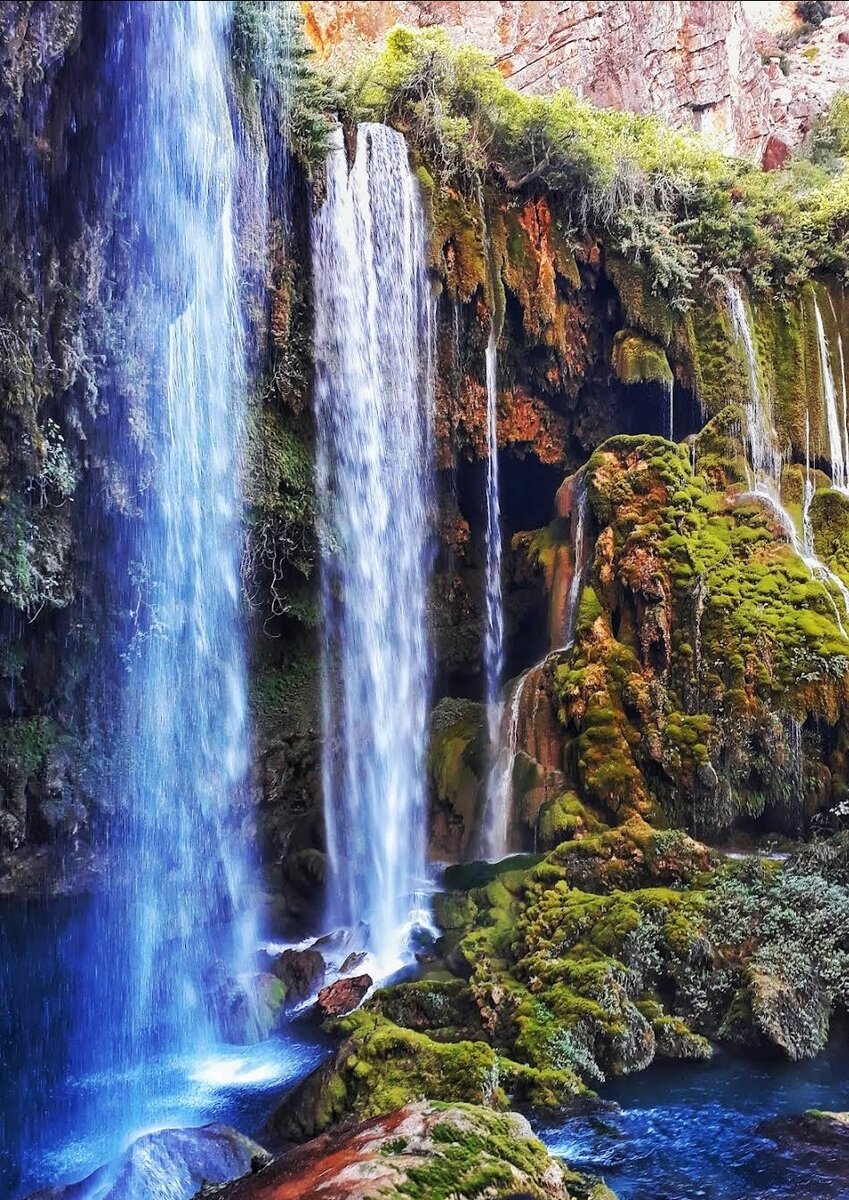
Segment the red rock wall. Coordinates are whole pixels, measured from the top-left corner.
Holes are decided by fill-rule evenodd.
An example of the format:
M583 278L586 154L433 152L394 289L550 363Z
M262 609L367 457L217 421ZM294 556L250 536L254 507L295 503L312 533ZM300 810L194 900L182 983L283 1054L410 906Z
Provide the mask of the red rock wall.
M849 44L849 1L833 2L831 16L815 34L785 52L777 42L779 34L794 27L793 3L753 0L574 0L562 3L543 0L410 0L302 3L311 38L324 54L352 52L372 45L396 24L445 27L454 40L469 42L491 53L510 83L520 90L545 93L567 86L596 105L658 115L673 126L690 125L714 137L724 149L779 165L789 148L795 147L838 90L849 90Z

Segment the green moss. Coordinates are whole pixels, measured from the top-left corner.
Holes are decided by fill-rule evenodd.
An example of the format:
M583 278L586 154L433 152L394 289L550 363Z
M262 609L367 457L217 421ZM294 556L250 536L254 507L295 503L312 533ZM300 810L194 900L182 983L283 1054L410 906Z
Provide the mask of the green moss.
M35 774L40 770L49 752L55 745L59 736L57 728L53 721L46 717L35 717L10 720L0 723L0 763L6 771L24 778Z
M280 665L255 676L251 682L250 696L251 706L256 716L262 720L308 727L313 726L317 718L319 673L317 657L306 653L288 658Z
M652 298L678 312L686 310L696 283L742 270L756 288L792 290L818 266L844 275L849 264L846 222L849 188L842 149L813 162L795 158L783 171L764 172L750 162L725 157L695 133L668 129L652 118L593 108L563 89L548 98L515 92L488 58L468 46L454 47L444 29L393 30L382 50L359 57L344 84L348 118L388 121L403 129L441 185L474 196L482 179L495 180L513 195L546 194L561 225L589 233L646 279L644 286L623 287L623 299L640 321L666 331L666 313L650 314Z
M666 300L653 291L653 282L643 269L616 254L608 254L605 260L605 270L617 289L629 325L656 340L663 346L669 346L675 323L675 315Z
M672 372L662 347L630 329L618 331L614 340L612 356L612 367L617 377L627 385L639 383L672 383Z

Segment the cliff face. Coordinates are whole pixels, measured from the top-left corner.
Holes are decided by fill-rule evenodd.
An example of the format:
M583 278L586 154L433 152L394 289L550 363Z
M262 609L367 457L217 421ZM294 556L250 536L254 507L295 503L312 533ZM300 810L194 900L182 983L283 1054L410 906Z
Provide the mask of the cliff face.
M444 26L454 41L469 43L493 55L506 78L517 90L545 94L565 86L597 106L657 115L672 126L692 126L715 138L723 149L777 165L801 140L838 91L849 87L849 3L832 3L831 14L819 28L803 34L792 3L749 3L738 0L694 0L662 4L631 0L613 3L585 0L557 4L528 0L501 0L497 3L415 0L380 3L302 3L310 36L324 55L365 48L398 23L414 27Z

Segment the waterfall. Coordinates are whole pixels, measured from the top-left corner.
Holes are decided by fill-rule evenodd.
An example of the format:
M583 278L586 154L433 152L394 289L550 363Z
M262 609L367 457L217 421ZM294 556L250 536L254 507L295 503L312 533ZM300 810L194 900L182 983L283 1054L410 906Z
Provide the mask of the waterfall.
M510 827L513 793L512 780L515 757L518 750L518 731L524 685L530 672L526 670L515 683L507 705L499 701L487 708L489 742L492 758L486 781L486 806L481 838L482 855L491 862L505 858L510 850Z
M764 501L773 511L794 551L804 562L811 574L822 582L840 630L844 631L842 620L829 589L829 585L839 592L844 608L844 615L849 616L849 587L817 557L813 549L813 538L800 537L795 521L782 502L780 492L784 457L779 449L770 405L762 387L758 369L754 339L747 309L741 293L735 284L729 282L727 286L728 304L735 336L743 351L748 375L747 444L751 484L751 494Z
M587 552L586 525L588 502L586 481L581 476L576 489L577 518L573 511L572 524L572 573L567 600L564 649L571 648L574 644L576 630L578 609L586 564Z
M481 839L481 852L488 860L497 861L510 853L510 829L513 794L512 778L515 759L519 749L519 725L525 690L529 683L539 685L539 674L552 656L573 646L584 573L586 569L588 545L587 532L588 498L586 483L581 477L577 483L571 524L572 544L572 570L563 625L564 641L562 646L556 646L537 663L524 672L515 682L506 703L501 702L497 695L487 706L489 745L494 748L492 761L486 783L486 803Z
M674 441L674 380L670 378L663 383L666 396L667 434L669 441Z
M730 281L727 289L732 326L738 342L743 350L748 376L747 434L749 463L753 474L753 491L767 500L774 506L780 506L779 493L784 459L778 447L769 400L763 389L759 373L752 329L747 309L739 288Z
M125 1011L108 1016L127 1030L123 1057L132 1064L153 1048L191 1057L228 1033L221 1009L233 1002L229 991L255 940L246 912L245 871L249 835L237 828L247 770L247 689L239 588L240 525L239 462L245 383L234 221L235 142L225 85L229 4L189 2L127 6L127 30L135 46L126 83L130 113L122 144L131 218L144 235L141 262L158 286L149 349L157 364L146 429L153 466L151 484L138 497L141 519L134 522L126 561L110 568L129 572L138 586L134 630L126 654L123 722L125 742L122 812L110 835L126 870L126 925L118 931L126 976ZM133 427L117 432L114 453L136 469Z
M490 762L486 782L486 813L483 830L482 851L487 859L497 859L506 853L510 781L505 779L504 756L501 734L504 705L501 695L503 660L502 545L501 538L497 422L497 331L493 321L487 345L485 361L487 410L485 616L484 649L485 697Z
M349 173L340 132L327 161L327 200L314 219L316 405L323 556L323 688L324 722L323 777L329 860L329 918L348 925L364 919L369 928L369 947L386 970L397 961L412 914L415 919L425 881L426 786L424 765L429 701L429 653L426 612L431 546L430 402L432 310L425 267L425 228L417 183L410 169L403 136L384 126L365 123L358 128L354 166Z
M833 369L820 307L815 295L813 304L818 346L823 399L829 440L829 457L834 488L845 493L849 492L849 435L846 424L846 402L844 381L842 412L838 408ZM842 368L842 343L840 353Z
M811 470L810 429L810 414L806 410L805 419L805 477L803 493L802 514L802 531L803 545L806 555L813 556L814 552L814 536L810 510L815 491Z

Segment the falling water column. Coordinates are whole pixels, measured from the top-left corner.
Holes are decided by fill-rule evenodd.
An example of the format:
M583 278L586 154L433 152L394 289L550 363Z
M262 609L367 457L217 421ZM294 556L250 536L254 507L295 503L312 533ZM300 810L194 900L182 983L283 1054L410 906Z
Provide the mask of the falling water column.
M485 697L490 764L486 781L486 808L481 839L482 855L488 859L500 859L508 852L509 813L512 796L511 780L512 759L507 763L509 748L501 743L504 708L501 692L504 662L503 639L502 559L497 424L497 333L494 323L490 331L485 358L487 410L485 617L484 649ZM521 689L516 688L514 703Z
M126 636L104 644L99 665L114 703L110 794L102 799L109 816L110 887L93 902L88 948L75 978L78 998L68 1047L71 1074L111 1077L110 1087L94 1089L78 1120L92 1129L135 1130L160 1112L174 1063L190 1064L228 1036L236 981L253 942L252 910L246 886L250 839L240 827L246 801L247 745L246 672L238 569L241 539L238 456L244 404L244 368L234 223L235 142L226 89L229 4L186 2L114 5L110 68L115 78L114 137L104 164L117 190L132 260L131 284L144 298L139 320L128 331L124 358L142 381L129 398L117 387L102 423L111 479L120 479L124 500L115 544L97 542L91 558L92 588L103 592L107 613L125 613Z
M323 776L329 859L329 918L341 924L368 923L368 944L384 971L396 964L425 879L426 803L425 760L430 671L426 608L431 553L430 518L432 478L430 455L431 304L425 268L425 229L417 184L410 170L404 138L382 125L366 124L358 128L355 163L349 173L340 133L327 161L327 200L314 219L316 405L322 546L324 747Z

